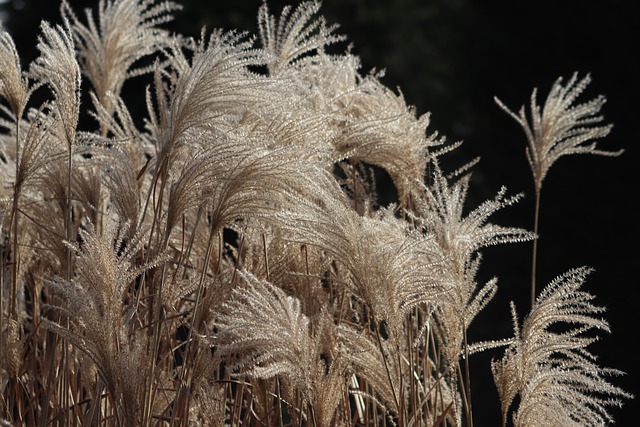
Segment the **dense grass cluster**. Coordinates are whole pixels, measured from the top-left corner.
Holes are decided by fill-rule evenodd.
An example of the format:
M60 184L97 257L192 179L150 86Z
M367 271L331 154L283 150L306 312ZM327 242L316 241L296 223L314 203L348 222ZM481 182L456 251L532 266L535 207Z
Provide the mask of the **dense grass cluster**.
M0 226L2 246L0 284L0 425L99 425L432 426L473 426L471 356L488 348L500 355L491 364L504 426L595 426L612 422L609 407L630 396L608 380L621 372L600 366L587 348L608 325L590 294L580 289L591 269L584 267L571 270L536 290L536 241L542 183L549 168L561 156L578 153L618 155L595 146L609 131L599 113L605 98L576 103L590 77L556 81L542 107L533 92L530 109L515 113L497 101L525 130L536 198L534 231L490 223L491 215L519 200L505 188L477 207L465 207L474 162L451 172L442 170L439 158L458 148L428 129L429 115L418 116L400 94L382 85L379 74L361 72L358 58L349 52L335 54L343 37L319 15L320 3L304 2L273 17L265 3L258 12L259 37L236 31L203 31L199 40L171 34L162 27L180 7L166 0L101 0L95 11L80 15L62 0L60 24L42 23L36 60L24 68L10 34L0 32ZM521 319L512 305L514 335L479 343L467 334L471 323L497 293L497 279L478 284L481 251L490 245L533 242L531 293L531 310ZM147 111L130 111L123 90L145 81ZM383 205L375 193L378 174L389 176L398 200ZM93 120L81 127L84 115Z

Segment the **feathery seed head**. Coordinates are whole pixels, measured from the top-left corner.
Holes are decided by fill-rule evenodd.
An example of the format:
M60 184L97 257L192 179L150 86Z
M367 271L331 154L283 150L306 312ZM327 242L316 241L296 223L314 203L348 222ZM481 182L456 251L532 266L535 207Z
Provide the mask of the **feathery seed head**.
M78 56L84 72L93 85L99 100L109 111L113 108L108 101L107 94L112 93L118 95L126 79L152 70L148 67L136 69L131 67L142 58L153 53L166 45L170 34L157 26L172 20L172 12L181 9L179 5L171 1L144 0L114 0L100 1L98 8L98 20L97 23L91 10L86 10L87 25L82 24L73 11L67 0L62 0L61 11L63 17L71 22L71 27L78 49Z
M65 19L63 25L52 26L47 22L42 22L41 27L42 34L38 36L38 49L41 55L30 65L30 75L39 82L48 86L52 92L55 100L55 106L59 112L60 118L63 124L67 145L71 146L75 144L76 132L80 109L81 87L81 73L79 65L76 59L75 47L69 21Z
M25 108L31 92L28 79L22 72L19 56L12 38L2 27L0 21L0 95L6 99L10 106L12 111L16 118L20 118Z
M258 16L259 32L262 44L266 51L270 53L272 58L267 64L270 75L276 76L288 67L296 67L299 61L303 61L304 57L314 51L318 54L323 53L325 46L344 40L344 36L333 34L333 30L337 29L337 25L327 26L325 18L321 17L315 21L311 19L318 13L321 3L316 1L304 1L299 4L293 12L290 6L284 7L276 25L275 16L270 15L266 2L260 7Z
M620 375L620 371L598 366L593 355L586 348L597 339L587 335L592 329L610 331L606 321L597 317L604 309L591 303L593 296L580 288L591 269L583 267L571 270L553 280L539 295L530 313L525 319L521 330L516 327L515 339L502 360L493 364L494 377L499 390L504 412L510 406L516 387L520 397L520 403L514 415L514 426L571 425L592 426L603 425L612 421L607 406L620 405L620 398L631 398L629 394L608 382L607 376Z
M555 81L542 108L537 102L537 89L532 90L530 109L531 123L528 119L523 105L517 114L506 107L498 98L494 98L499 106L520 124L526 134L528 145L526 153L533 175L536 191L540 191L544 179L552 164L562 156L581 153L614 156L621 154L623 150L615 151L605 151L597 148L597 141L609 134L612 125L598 125L603 121L600 111L606 100L604 96L599 96L589 101L579 104L575 104L576 99L586 89L592 78L588 74L580 80L575 72L567 83L563 85L563 79L559 78Z

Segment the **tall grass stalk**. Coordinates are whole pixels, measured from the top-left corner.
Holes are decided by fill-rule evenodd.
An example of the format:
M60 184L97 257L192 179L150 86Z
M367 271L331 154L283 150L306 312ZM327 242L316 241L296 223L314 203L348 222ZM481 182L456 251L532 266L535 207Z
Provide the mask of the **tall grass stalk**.
M531 279L531 288L530 299L531 307L533 307L535 302L536 294L536 281L537 259L538 233L539 235L539 219L540 205L541 193L540 189L536 188L535 195L534 221L533 228L533 232L536 236L533 240L532 256Z

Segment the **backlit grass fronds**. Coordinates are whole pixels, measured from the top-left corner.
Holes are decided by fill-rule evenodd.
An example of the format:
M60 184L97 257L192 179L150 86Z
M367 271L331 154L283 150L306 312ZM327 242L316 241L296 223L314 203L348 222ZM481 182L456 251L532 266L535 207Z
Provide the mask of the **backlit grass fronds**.
M329 269L332 258L319 248L312 246L289 241L289 236L274 226L265 226L264 222L252 221L242 229L241 248L237 255L243 268L250 269L257 278L268 278L269 282L284 290L289 295L294 296L300 300L303 312L308 316L314 316L325 310L332 296L331 291L327 289L327 284L323 282Z
M472 321L487 305L497 293L497 278L492 279L479 289L476 277L480 262L480 250L491 245L526 241L533 237L531 233L523 229L512 227L503 227L489 222L489 218L497 211L514 203L519 199L520 195L506 197L506 188L502 188L495 198L486 201L466 214L464 206L469 186L469 173L450 184L434 160L433 183L429 186L424 185L422 191L414 193L413 204L416 212L409 215L418 228L432 235L435 243L434 252L441 254L442 260L439 273L449 284L449 291L440 297L444 302L435 307L435 334L438 339L446 367L452 377L451 381L456 383L459 370L458 363L463 360L466 374L465 399L467 417L471 411L468 406L470 391L468 358L471 351L467 331ZM477 344L474 349L483 350L502 344L499 342ZM458 408L454 407L454 412L459 413Z
M613 125L599 125L603 120L600 111L606 101L605 97L601 95L589 101L579 104L575 104L576 100L586 88L591 81L590 74L579 80L575 72L565 85L562 78L558 78L553 85L542 108L537 102L537 88L532 92L530 108L530 122L523 105L517 114L507 107L499 100L495 98L496 103L519 123L526 135L528 143L526 153L533 175L536 191L540 190L544 179L551 165L562 156L583 153L610 156L618 156L622 151L608 151L597 149L598 140L608 135Z
M346 158L382 167L391 177L399 194L401 205L407 206L410 193L416 190L416 182L422 182L430 156L429 149L443 144L443 140L437 137L437 133L428 134L426 130L430 121L429 113L417 116L414 109L407 105L402 94L396 94L384 85L374 76L368 76L359 83L356 89L343 95L345 106L344 117L338 127L339 134L334 142L336 151Z
M311 367L298 361L305 360L309 362L314 345L310 336L310 319L302 313L299 300L288 296L281 290L267 282L258 280L247 273L241 273L246 285L235 290L230 300L224 304L216 323L219 329L219 350L224 354L238 354L237 359L233 363L233 369L244 375L263 379L284 375L299 383L304 383L309 375L307 371Z
M13 39L10 34L3 30L0 22L0 96L5 98L8 102L15 117L20 118L25 108L31 92L28 78L23 75L19 56L16 49Z
M291 66L295 67L298 60L302 60L306 55L314 53L322 53L325 47L344 39L344 37L333 33L337 26L328 26L324 18L319 16L316 21L312 18L319 12L321 2L303 1L293 11L291 6L284 6L277 24L275 17L270 15L266 2L261 7L258 14L259 32L262 44L265 49L271 56L267 64L270 75L276 76L285 68Z
M55 100L55 106L59 112L65 133L67 144L70 146L75 144L75 138L80 110L81 86L81 73L79 65L76 59L75 46L69 22L65 21L64 26L58 25L53 26L45 21L41 25L42 34L38 36L38 49L41 55L30 65L30 75L39 82L48 86L52 92Z
M373 336L367 331L357 331L352 328L341 325L339 332L340 339L344 342L349 344L349 351L346 356L353 365L356 373L368 383L374 392L366 394L368 398L373 400L375 404L381 405L395 415L401 414L406 404L405 384L402 372L403 368L400 361L400 353L394 344L377 336ZM379 327L374 324L374 328Z
M139 220L141 207L140 192L141 187L136 176L137 171L129 155L121 147L115 146L100 155L96 156L98 163L104 166L100 170L99 182L107 188L109 196L108 204L124 223L132 224L131 228L128 232L131 237L135 233L137 224Z
M295 147L288 147L277 149L265 149L258 146L243 146L241 141L231 140L211 143L208 151L199 151L190 162L186 164L181 174L171 187L167 221L167 229L169 233L182 214L188 209L203 206L207 207L210 225L217 231L224 226L232 226L236 221L261 218L267 219L283 209L286 193L302 193L306 190L303 184L321 171L316 171L308 153Z
M479 266L479 251L488 246L505 243L516 243L532 239L533 235L524 229L513 227L505 227L489 222L489 218L499 210L518 201L521 195L506 197L506 188L503 187L494 199L487 200L469 212L465 212L464 205L469 187L469 174L450 184L436 163L431 187L427 186L413 199L416 214L410 214L417 227L432 235L437 248L433 251L442 255L443 260L440 272L451 283L449 291L441 297L447 302L437 307L436 314L441 332L447 361L452 368L462 353L466 330L472 321L494 296L497 290L495 277L478 291L475 277Z
M86 9L86 25L77 17L67 0L63 0L61 7L62 14L70 23L77 46L79 60L83 71L91 82L101 104L111 110L108 94L119 95L125 80L132 76L151 71L149 67L136 68L132 66L142 58L153 53L166 45L169 37L168 32L158 26L172 20L171 12L180 9L179 5L171 1L141 0L101 0L98 5L97 23L92 10Z
M590 333L594 330L609 331L609 324L597 316L605 310L592 303L594 296L580 289L591 269L583 267L571 270L552 281L539 295L533 308L519 330L514 307L515 339L502 360L491 364L495 379L500 391L504 412L508 409L517 389L521 400L514 414L514 426L545 426L552 425L575 426L595 426L604 425L613 421L608 411L609 406L620 405L620 399L632 397L609 382L607 377L621 374L618 370L598 366L594 355L586 348L598 338ZM503 424L507 417L506 412L503 416Z
M38 177L49 163L61 159L66 149L55 136L56 121L58 117L55 111L48 110L49 105L43 105L40 111L33 111L20 120L21 133L17 134L16 124L0 123L1 127L8 126L7 136L11 136L12 143L3 144L2 151L5 161L13 163L11 168L6 171L12 174L7 178L14 183L14 193L16 197L20 197L25 186L37 185ZM17 140L18 146L14 146Z
M246 110L253 106L265 103L270 97L268 90L268 81L263 77L251 72L247 67L263 65L266 59L263 51L253 48L252 40L247 38L246 34L233 31L224 33L216 31L207 39L202 38L193 48L192 56L189 61L177 40L166 53L170 66L169 72L157 68L155 74L155 91L156 113L150 97L148 97L148 109L150 116L150 129L157 147L159 168L168 157L172 160L175 156L174 149L192 139L197 140L203 130L222 133L229 130L229 120L239 119Z
M138 332L130 333L123 314L131 308L130 289L137 277L155 264L140 265L135 259L142 247L141 234L125 241L126 225L119 225L117 221L109 218L103 231L81 231L82 245L68 243L77 254L76 263L76 276L71 282L60 279L48 282L48 286L59 297L60 305L54 307L69 319L70 327L48 320L42 320L47 328L64 337L91 358L110 392L115 405L123 409L118 414L127 425L138 425L145 382L144 376L149 362L147 335Z
M302 314L300 301L294 297L288 296L280 289L265 281L259 280L244 271L242 276L247 284L236 289L230 299L224 304L217 320L219 350L222 354L235 355L231 368L236 376L266 379L280 377L301 393L311 412L310 417L317 418L318 425L327 427L331 425L335 410L346 389L348 365L337 344L332 318L324 312L314 319Z
M78 255L76 262L77 274L72 283L55 282L51 284L65 296L67 307L61 307L82 321L83 327L100 334L106 331L98 325L110 325L108 335L119 330L122 306L118 306L115 302L122 304L126 303L127 294L134 279L154 264L139 267L135 259L143 244L140 234L131 239L125 240L127 224L119 225L115 219L108 219L102 232L94 230L87 231L81 230L82 245L68 243Z
M432 241L429 237L413 233L406 223L395 217L393 211L381 211L370 216L361 216L347 205L343 198L328 195L321 206L288 214L286 228L294 241L305 242L317 246L328 253L349 272L350 279L342 285L364 302L376 322L387 321L395 340L401 336L404 316L408 310L420 303L440 301L449 283L436 273L441 258L432 249Z
M339 124L342 119L341 115L348 106L353 92L362 78L359 71L361 65L359 58L348 52L338 55L329 55L321 52L309 56L303 61L299 61L296 67L290 67L280 73L277 78L286 79L288 85L300 98L300 102L306 108L316 112L324 110L328 113L339 113L332 117L334 125Z
M225 388L214 384L204 384L196 390L190 410L190 418L192 421L192 425L200 426L221 427L229 425L225 424L226 404Z
M522 194L506 197L507 188L503 186L495 197L466 212L464 206L469 188L470 174L451 182L446 178L438 164L434 161L433 183L424 187L421 192L423 196L416 195L414 203L416 214L414 218L418 225L433 235L442 252L447 254L452 271L462 272L480 250L489 246L506 243L515 243L530 240L534 237L532 233L521 228L502 226L489 222L489 218L498 211L517 202L522 198Z
M613 125L599 125L603 120L600 111L606 100L602 95L584 103L575 105L575 101L592 80L589 74L579 81L576 72L564 86L560 77L553 85L542 109L537 102L537 88L532 92L530 108L531 123L527 116L523 105L517 115L509 109L499 99L494 98L498 105L521 125L526 135L528 143L526 154L533 175L535 192L534 234L538 234L541 193L542 183L552 164L562 156L581 153L614 156L621 154L623 150L615 151L605 151L597 148L598 140L609 134ZM536 295L537 242L537 237L533 243L531 282L531 304L533 307Z
M62 24L42 23L37 56L24 73L11 36L0 34L0 425L51 426L89 426L442 427L474 427L474 400L487 391L476 385L470 358L475 352L507 346L504 358L492 364L506 424L512 418L516 427L598 425L611 421L608 406L630 396L606 380L618 371L598 367L588 349L592 329L608 330L589 294L579 289L589 269L572 270L545 289L520 329L514 311L515 337L477 342L469 327L498 291L498 271L481 271L480 259L490 245L528 241L538 233L492 222L494 213L520 200L503 189L479 206L465 207L472 189L470 163L449 175L440 169L439 158L457 147L429 129L429 113L418 114L399 90L387 88L380 73L361 74L359 59L350 47L336 55L333 44L344 39L319 13L321 3L304 1L272 17L265 2L258 12L258 36L240 31L202 30L199 40L173 33L163 27L180 7L171 0L97 0L97 8L77 17L69 0L62 0ZM575 106L574 101L589 81L575 76L565 86L558 80L543 109L532 100L532 125L522 114L509 113L524 127L530 142L529 157L539 187L553 160L576 151L602 154L591 141L607 134L609 126L596 127L603 98ZM147 91L137 105L127 79L138 76ZM29 95L40 87L44 100Z
M20 338L19 325L17 321L11 319L7 319L2 322L2 328L0 331L0 345L3 350L0 354L0 387L4 388L8 381L17 377L19 373L21 356L23 346ZM6 313L0 313L4 317Z

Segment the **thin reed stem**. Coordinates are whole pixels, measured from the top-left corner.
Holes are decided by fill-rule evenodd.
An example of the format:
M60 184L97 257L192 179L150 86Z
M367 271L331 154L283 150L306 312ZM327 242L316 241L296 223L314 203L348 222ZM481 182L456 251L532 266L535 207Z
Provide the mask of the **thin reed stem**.
M73 150L74 141L68 141L67 174L67 198L65 204L65 221L66 239L69 243L73 242L72 237L72 182ZM69 345L67 339L62 339L63 349L63 362L62 403L62 407L65 408L65 427L70 426L68 413L69 407L70 370ZM66 281L71 284L72 270L72 249L70 245L66 246ZM67 330L70 327L68 317L65 321Z
M276 395L278 411L278 427L284 427L283 414L282 400L281 393L281 388L279 379L276 379L275 388L276 386Z
M18 255L18 220L19 212L18 207L21 183L15 182L14 202L12 211L13 221L13 259L11 297L11 316L15 319L17 315L17 299L19 258ZM16 182L18 178L20 163L19 158L20 160L20 119L18 116L16 119Z
M265 264L266 279L269 280L270 275L269 268L269 263L266 238L264 233L262 233L261 238L262 238L263 248L263 252Z
M539 228L539 216L540 206L541 190L537 185L535 193L535 202L534 225L533 230L534 236L533 240L532 257L531 280L531 290L530 299L531 307L533 307L535 302L536 294L536 281L537 259L538 232Z
M473 427L472 405L471 392L471 383L469 361L467 330L465 327L463 332L464 336L464 354L465 376L465 388L467 397L466 402L466 407L467 427Z
M380 325L375 316L372 316L374 322L375 328L375 334L380 351L383 359L388 381L393 394L394 402L398 411L398 415L400 418L399 422L402 426L402 412L399 398L395 387L394 386L390 370L388 364L384 349L380 335L379 328Z
M17 291L18 287L17 283L19 263L18 260L18 229L19 201L22 185L18 181L20 165L20 117L16 115L16 154L15 177L16 181L14 184L13 198L10 223L8 233L8 237L12 245L11 251L12 255L11 282L9 298L8 316L16 320L17 314ZM0 311L0 315L4 315L4 311ZM8 255L5 254L5 259L8 260ZM2 275L4 280L4 268ZM0 320L0 332L2 324Z
M201 298L204 287L205 278L209 267L209 263L214 239L217 229L214 224L211 224L204 261L204 263L197 288L195 301L187 339L185 346L183 363L183 367L181 371L178 392L176 398L176 402L179 402L182 394L186 388L185 382L187 363L191 358L193 333L200 303ZM221 260L218 261L220 264Z

